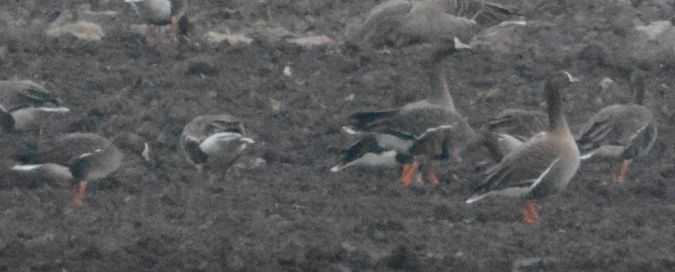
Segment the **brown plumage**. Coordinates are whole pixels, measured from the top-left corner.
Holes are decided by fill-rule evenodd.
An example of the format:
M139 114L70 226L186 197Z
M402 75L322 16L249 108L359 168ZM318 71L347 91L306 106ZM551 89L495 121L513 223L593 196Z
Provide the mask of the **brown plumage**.
M88 182L103 179L115 171L120 165L124 156L122 152L108 139L96 134L88 133L71 133L59 137L54 140L47 143L40 143L37 147L35 154L22 164L12 168L13 171L29 176L35 174L59 176L61 178L69 178L76 186L76 192L73 199L75 204L81 205L84 199L86 188Z
M465 41L469 39L481 29L498 23L515 15L514 9L497 4L480 0L433 0L417 1L391 0L380 4L373 8L354 38L358 41L377 47L389 44L402 44L418 42L435 42L440 39L456 37Z
M546 112L536 111L532 111L512 108L514 109L507 109L501 112L496 116L488 120L481 130L485 137L486 141L486 146L495 160L498 161L502 159L504 155L515 149L530 138L541 132L545 131L548 127L547 120L548 118Z
M67 112L70 110L63 106L61 99L54 93L50 91L40 84L34 82L29 80L2 80L0 83L0 131L21 130L31 130L39 128L39 119L47 114L62 112Z
M642 105L644 99L646 74L642 70L634 73L631 80L635 94L635 103L627 104L616 104L605 107L593 116L581 129L577 138L577 144L584 160L593 157L600 157L611 160L619 160L623 161L620 173L615 177L615 181L622 183L627 173L629 164L636 158L649 152L655 143L657 136L657 130L655 118L650 110Z
M460 44L453 40L450 44L436 45L430 61L426 63L432 85L433 93L429 98L407 104L400 108L382 111L370 112L358 112L348 117L347 122L349 126L344 128L347 133L364 135L375 139L378 145L352 145L353 148L367 146L374 148L372 152L357 151L345 153L350 154L378 155L372 158L372 162L382 159L379 155L388 156L386 160L381 160L382 164L390 165L395 164L392 160L396 159L398 163L416 163L417 158L430 159L444 159L451 155L458 157L465 144L474 140L477 136L464 117L456 111L445 77L445 71L441 63L441 56L455 52ZM402 178L407 185L411 182L411 173L404 171ZM411 171L415 172L417 167L413 167ZM394 154L386 151L394 151ZM338 166L337 170L342 169Z
M567 73L555 73L549 77L546 83L545 90L549 120L549 127L546 132L530 139L521 146L508 154L497 164L486 171L487 177L478 186L475 195L468 199L466 203L473 203L486 197L498 195L530 199L542 197L565 189L569 181L575 174L580 163L579 154L576 144L567 124L563 111L562 98L562 90L576 80ZM535 223L538 217L529 201L524 212L526 223Z

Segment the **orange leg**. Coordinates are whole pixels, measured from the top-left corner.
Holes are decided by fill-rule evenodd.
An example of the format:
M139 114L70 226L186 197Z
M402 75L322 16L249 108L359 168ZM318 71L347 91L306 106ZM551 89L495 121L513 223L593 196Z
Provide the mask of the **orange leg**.
M74 191L73 202L76 206L82 206L84 200L86 196L86 190L87 182L85 181L80 181Z
M149 43L154 43L156 39L156 30L154 25L150 24L149 24L146 31L146 41Z
M525 205L523 209L523 222L528 225L532 225L536 224L539 220L539 216L532 202L528 200L528 201L525 202Z
M401 179L405 187L406 186L410 186L414 177L415 177L418 171L419 167L419 164L416 160L412 163L404 164L402 168Z
M439 180L437 174L435 170L432 166L429 166L426 173L427 179L433 186L435 186L439 184Z
M624 160L621 167L619 175L615 180L617 183L622 184L624 183L625 179L625 177L629 169L629 161L625 160Z
M173 41L176 42L178 41L178 37L177 33L178 31L177 22L177 18L174 16L172 16L170 20L171 32L172 37L171 35Z

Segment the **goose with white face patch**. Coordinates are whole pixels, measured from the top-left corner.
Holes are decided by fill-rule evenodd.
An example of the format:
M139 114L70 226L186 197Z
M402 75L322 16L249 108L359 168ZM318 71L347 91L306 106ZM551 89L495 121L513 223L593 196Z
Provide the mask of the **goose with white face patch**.
M48 90L42 85L29 80L4 80L0 82L0 131L10 131L14 130L18 131L35 130L40 128L40 119L46 116L61 113L66 113L70 111L68 108L64 107L60 98L55 94Z
M652 112L643 105L646 87L645 83L647 75L645 71L635 71L631 80L636 102L628 104L616 104L605 107L598 112L582 127L576 140L583 160L597 157L609 160L611 165L616 160L622 160L622 165L618 175L613 177L616 183L623 183L630 164L635 158L647 154L655 144L657 137L656 121Z
M465 118L457 112L446 79L445 70L441 62L444 56L455 52L460 49L469 49L462 46L455 38L445 43L435 44L428 61L424 63L429 75L432 88L432 95L425 99L407 104L400 108L381 111L357 112L347 118L348 126L342 128L345 133L362 137L361 140L342 153L343 157L340 163L331 169L335 171L354 165L375 166L375 165L390 166L403 164L401 178L405 186L410 185L417 172L420 165L418 159L427 160L447 159L450 155L459 160L459 155L465 147L481 137L469 125ZM435 185L439 182L433 167L427 167L427 179Z
M155 26L170 25L171 27L172 40L176 41L178 37L178 31L185 32L184 28L188 26L187 17L185 14L187 7L187 0L124 0L125 2L130 4L135 13L140 17L146 20L148 24L148 29L146 33L146 39L149 41L154 41L156 33Z
M578 80L565 72L550 75L545 85L545 91L549 123L549 128L543 133L531 138L520 146L509 153L497 164L486 170L487 176L478 186L474 195L465 202L470 204L491 196L502 196L522 198L527 199L523 212L523 219L526 224L535 224L540 218L529 199L540 198L564 190L571 179L575 175L580 163L580 158L576 143L564 117L562 90Z
M49 176L62 179L71 179L76 188L73 201L77 206L82 205L85 197L88 182L100 180L108 176L118 169L124 156L122 152L108 139L93 133L74 133L61 136L54 140L46 143L39 143L35 155L20 164L13 167L12 171L28 178L35 176Z
M204 115L196 117L189 123L184 128L180 138L180 145L187 160L192 164L200 171L204 168L222 168L227 169L236 161L247 147L255 143L254 140L245 136L245 130L243 125L239 119L227 114L221 114L217 115Z

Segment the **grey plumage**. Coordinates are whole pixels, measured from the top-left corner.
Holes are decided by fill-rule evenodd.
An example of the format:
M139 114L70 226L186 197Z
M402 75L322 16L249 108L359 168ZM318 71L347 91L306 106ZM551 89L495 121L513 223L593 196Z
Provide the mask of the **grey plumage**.
M180 138L180 144L186 158L191 163L199 168L213 166L226 168L234 162L249 145L255 142L251 139L245 136L245 130L243 125L239 119L227 114L220 114L218 115L204 115L196 117L189 123L184 128Z
M34 155L30 157L20 165L13 167L14 171L25 173L51 171L57 169L55 165L68 170L73 179L72 182L88 181L92 181L104 178L114 172L119 167L124 156L120 150L109 140L96 134L88 133L71 133L59 137L47 143L40 143ZM61 175L61 172L54 172L55 175Z
M610 105L602 109L589 119L580 130L577 139L577 143L584 159L596 156L614 159L620 159L629 161L650 151L656 141L657 135L656 121L651 111L641 104L644 98L645 88L644 83L646 75L641 71L633 73L632 85L635 95L635 103Z
M562 107L562 90L572 82L571 77L564 76L560 73L550 75L545 88L549 119L549 127L544 133L531 138L518 148L509 153L497 164L486 171L487 177L477 186L475 194L466 203L472 203L492 195L497 195L526 198L539 198L565 189L569 181L575 174L578 168L580 159L576 144L565 119Z
M478 0L435 0L415 1L391 0L380 4L373 8L358 31L352 39L377 47L391 43L396 44L402 44L414 42L434 42L444 38L457 37L463 40L468 40L482 28L496 24L515 15L514 9L491 2Z
M548 127L546 113L539 111L532 111L512 108L514 109L507 109L501 112L496 116L488 120L481 130L486 139L486 146L495 160L499 161L505 155L532 137L541 132L545 131Z
M67 112L70 110L63 106L61 99L54 93L48 90L43 86L37 83L27 80L4 80L0 82L0 129L5 130L29 130L38 128L38 119L46 114L57 112Z

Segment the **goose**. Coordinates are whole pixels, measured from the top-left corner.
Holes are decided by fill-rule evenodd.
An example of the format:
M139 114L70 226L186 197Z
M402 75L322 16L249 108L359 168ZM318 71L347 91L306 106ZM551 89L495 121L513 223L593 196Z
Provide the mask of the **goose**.
M451 155L458 160L465 144L470 145L477 135L467 122L466 118L457 112L445 78L445 71L441 62L443 56L465 48L456 40L448 44L435 45L428 66L433 93L429 98L407 104L400 108L381 111L367 112L358 112L349 116L347 120L348 126L342 127L345 133L363 137L360 141L350 147L347 151L343 152L343 160L330 170L335 172L352 165L380 165L389 166L403 164L401 179L406 186L410 185L413 178L416 174L420 165L418 159L424 160L433 159L446 159ZM438 181L434 169L429 166L427 176L430 182L437 185Z
M611 160L622 160L622 165L617 176L613 176L616 183L623 183L631 163L635 158L647 154L655 144L657 137L657 130L656 121L652 112L643 105L645 93L646 72L642 71L637 71L632 74L633 90L635 94L635 102L628 104L616 104L605 107L590 118L582 127L577 138L577 144L581 153L582 160L598 157L610 160L610 165L612 164Z
M70 112L70 110L62 105L62 102L57 95L48 90L44 86L29 80L2 80L0 83L0 130L5 131L17 130L15 131L33 130L39 128L39 124L38 120L46 114Z
M171 28L172 39L176 42L179 29L184 35L188 22L185 14L187 7L187 0L124 0L125 2L130 4L137 15L145 19L148 24L148 29L146 33L146 38L149 42L155 39L156 31L155 26L160 25L165 25L169 24Z
M123 153L108 139L99 135L91 133L72 133L63 135L50 142L39 144L36 151L29 161L12 167L12 171L23 176L30 177L38 175L43 175L72 180L76 187L73 202L78 206L82 206L86 193L86 189L88 182L100 180L108 176L117 170L124 157Z
M523 145L507 154L501 161L487 170L485 179L477 186L475 194L468 199L465 203L470 204L491 196L503 196L525 198L525 206L523 210L523 221L527 224L534 224L539 221L539 216L530 200L543 197L564 190L576 173L580 163L579 151L573 136L569 128L563 111L562 90L578 80L566 72L550 74L545 85L545 91L549 124L549 128L543 133L526 141Z
M547 113L533 110L527 110L515 108L510 108L502 111L494 117L488 120L481 130L486 140L486 146L495 160L498 161L506 154L515 149L530 138L544 131L548 128L547 119Z
M375 6L370 12L365 21L354 37L357 41L361 41L376 47L390 43L403 44L421 42L434 42L440 38L457 37L461 41L465 41L470 38L482 28L497 24L515 14L513 10L501 5L481 0L426 0L422 1L390 0Z
M244 136L245 130L240 120L237 118L228 114L218 114L216 115L202 115L195 118L185 126L180 137L180 145L187 161L194 165L199 172L203 171L204 167L214 167L227 169L238 159L243 151L250 145L255 143L253 139Z

